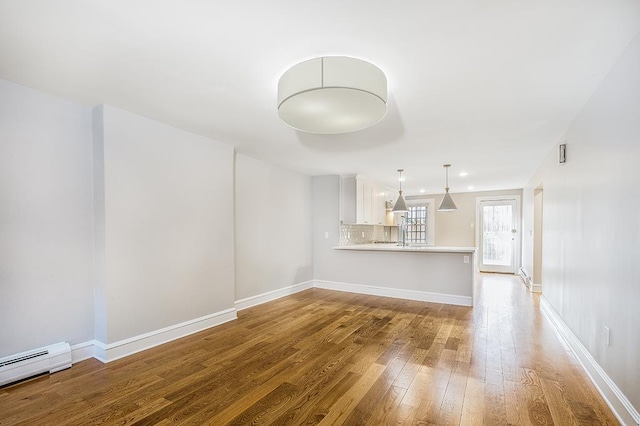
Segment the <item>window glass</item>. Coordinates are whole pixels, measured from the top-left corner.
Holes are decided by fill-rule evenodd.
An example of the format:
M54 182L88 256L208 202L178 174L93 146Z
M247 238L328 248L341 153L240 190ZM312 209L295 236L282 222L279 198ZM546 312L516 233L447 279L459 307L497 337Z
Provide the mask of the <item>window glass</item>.
M409 211L406 214L406 231L407 229L406 240L409 243L427 243L427 206L408 206Z

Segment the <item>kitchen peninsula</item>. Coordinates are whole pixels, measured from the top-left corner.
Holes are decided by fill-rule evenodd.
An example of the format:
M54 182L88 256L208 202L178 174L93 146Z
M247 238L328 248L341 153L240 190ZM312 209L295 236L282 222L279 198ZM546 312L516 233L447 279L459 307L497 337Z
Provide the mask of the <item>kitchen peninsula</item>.
M465 306L473 306L476 247L400 246L393 244L349 244L347 240L340 238L344 218L341 214L341 176L318 176L313 178L313 233L319 237L314 239L314 287L367 294ZM351 228L351 241L355 235L364 237L364 228ZM374 237L369 240L396 239L393 235L382 234L378 237Z
M355 245L334 247L339 262L353 267L339 269L340 273L335 276L336 281L322 281L319 286L330 289L352 291L360 293L466 306L473 306L474 271L476 247L399 246L394 244L361 244Z

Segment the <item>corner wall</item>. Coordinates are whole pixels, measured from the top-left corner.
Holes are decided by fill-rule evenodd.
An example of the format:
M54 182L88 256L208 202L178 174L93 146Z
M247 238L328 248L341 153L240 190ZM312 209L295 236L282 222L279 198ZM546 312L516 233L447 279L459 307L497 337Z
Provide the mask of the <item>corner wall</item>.
M588 353L629 400L637 412L640 408L640 311L638 308L640 267L640 168L637 163L640 158L640 36L638 36L576 118L560 143L567 143L567 163L558 164L556 147L551 151L542 166L526 186L524 193L524 230L533 230L533 190L541 185L544 189L542 274L544 299L568 327ZM523 263L529 274L533 269L533 242L531 237L526 237L523 248ZM605 326L610 328L610 346L605 343Z
M0 325L0 357L63 341L73 344L93 339L92 240L92 184L91 109L0 79Z
M235 301L251 299L266 293L309 282L312 278L311 231L311 178L275 165L240 154L236 154L235 171L235 231L236 235L235 282Z
M165 125L107 105L97 108L98 118L102 112L104 175L104 213L99 212L100 203L96 203L96 229L104 228L104 276L96 279L104 281L104 301L97 300L97 306L106 306L106 330L96 330L96 336L105 335L107 345L187 322L233 308L234 304L233 221L233 147Z

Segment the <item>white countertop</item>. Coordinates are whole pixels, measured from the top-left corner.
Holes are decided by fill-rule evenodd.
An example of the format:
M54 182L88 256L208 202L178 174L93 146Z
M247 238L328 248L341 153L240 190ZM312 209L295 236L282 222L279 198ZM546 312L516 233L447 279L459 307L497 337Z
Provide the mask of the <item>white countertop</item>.
M333 248L336 250L347 250L370 251L404 252L422 252L445 253L472 253L476 251L476 247L457 247L435 246L399 246L396 244L362 244L358 245L340 246Z

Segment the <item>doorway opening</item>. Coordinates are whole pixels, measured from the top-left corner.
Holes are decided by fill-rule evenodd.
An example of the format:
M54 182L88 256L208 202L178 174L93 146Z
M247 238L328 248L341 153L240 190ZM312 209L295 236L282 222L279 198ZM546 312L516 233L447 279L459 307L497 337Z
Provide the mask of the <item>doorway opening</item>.
M481 272L516 273L519 267L520 239L520 199L515 196L490 197L489 198L481 197L477 198L477 226L478 258L478 268Z

